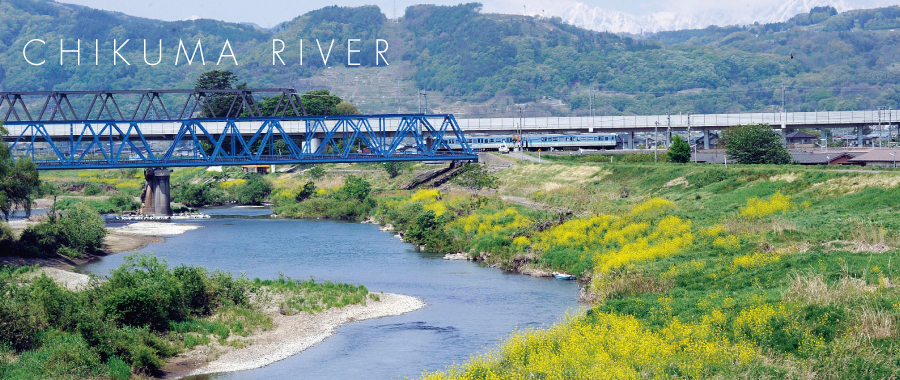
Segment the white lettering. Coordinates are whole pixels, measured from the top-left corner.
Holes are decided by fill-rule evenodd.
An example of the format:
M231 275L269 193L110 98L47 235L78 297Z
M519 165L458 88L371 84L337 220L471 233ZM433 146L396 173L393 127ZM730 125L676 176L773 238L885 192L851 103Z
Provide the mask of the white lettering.
M146 48L147 48L146 40L143 41L144 60L147 65L153 66L157 65L161 62L162 54L162 42L160 38L159 43L159 51L158 60L154 63L150 63L147 59L147 52Z
M60 39L60 64L62 67L63 63L63 59L64 53L77 53L77 65L80 66L80 40L81 39L77 40L77 49L75 50L65 50L64 47L64 43L63 39Z
M118 56L119 57L127 64L125 65L130 65L130 64L119 52L119 50L127 44L130 40L131 39L126 39L121 46L117 46L117 40L114 39L114 45L113 43L114 53L114 65L116 65L116 61Z
M46 42L42 40L38 39L32 39L25 44L23 48L23 56L27 63L28 63L35 66L43 65L45 62L45 60L40 62L41 63L35 63L30 60L27 56L27 48L29 44L36 41L42 43L42 44L46 44Z
M179 47L176 53L176 58L175 65L178 66L178 60L180 56L179 52L183 52L186 59L188 65L191 65L194 58L199 49L201 58L202 64L205 65L205 60L201 44L201 40L199 40L190 58L188 58L186 50L182 40L179 40Z
M321 55L323 60L323 65L327 67L327 62L330 56L330 54L332 50L334 42L334 38L331 42L331 44L328 51L328 53L326 56L323 52L320 43L318 39L316 39L317 44Z
M273 39L272 42L272 65L275 65L275 62L276 56L283 66L285 65L284 60L280 57L280 53L284 51L285 47L285 44L283 40L279 39ZM276 43L280 43L282 47L278 50L276 50Z
M360 52L360 50L352 50L351 47L351 43L354 42L358 42L361 40L359 39L348 39L347 43L348 51L347 58L348 66L358 66L361 64L359 63L352 63L351 60L351 54Z
M220 56L216 64L217 66L220 63L222 58L225 57L231 57L234 61L235 65L238 65L238 63L231 47L230 44L229 40L226 39L226 41L220 54ZM226 48L227 48L230 54L228 55L224 54Z
M389 65L388 61L384 58L383 53L387 52L389 46L387 41L382 39L377 39L376 42L376 66L380 65L379 64L379 58L384 60L385 64ZM384 41L385 46L384 50L379 50L379 44Z

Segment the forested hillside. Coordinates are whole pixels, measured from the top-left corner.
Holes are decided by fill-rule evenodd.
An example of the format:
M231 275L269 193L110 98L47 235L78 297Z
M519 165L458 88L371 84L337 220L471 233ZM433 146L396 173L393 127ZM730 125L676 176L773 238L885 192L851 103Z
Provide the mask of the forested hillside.
M586 115L590 110L589 88L597 89L593 108L601 114L696 113L780 110L784 84L787 110L838 110L900 107L900 31L900 7L850 11L839 14L832 8L818 8L783 23L668 32L639 38L587 31L554 19L480 13L480 3L451 6L420 5L407 8L399 22L388 20L377 6L353 8L328 7L299 16L269 31L246 25L207 20L164 22L41 0L1 0L0 9L0 87L5 90L189 88L199 73L213 69L231 69L252 87L296 87L302 91L326 86L359 104L362 112L395 112L401 108L390 96L415 97L416 88L428 92L432 110L454 110L472 115L516 115L520 104L528 115ZM207 65L174 63L180 39L190 52L201 38ZM47 41L31 59L48 61L43 66L28 66L21 54L26 41L37 38ZM59 66L59 38L65 38L65 49L73 49L81 38L81 66L75 66L76 55L67 52L64 66ZM385 57L392 65L375 67L375 38L391 42ZM347 38L362 39L354 47L361 51L353 56L362 67L347 67ZM113 64L113 43L131 39L121 53L132 65ZM283 65L272 65L272 39L284 40ZM237 67L230 57L215 65L226 38L237 56ZM315 39L320 40L326 53L331 39L336 40L325 70ZM162 62L154 66L144 63L143 40L147 39L148 62L158 60L158 40L162 39ZM386 73L394 95L389 95L385 85L365 80ZM95 40L99 40L99 65L95 65ZM303 65L300 61L300 39L303 43Z

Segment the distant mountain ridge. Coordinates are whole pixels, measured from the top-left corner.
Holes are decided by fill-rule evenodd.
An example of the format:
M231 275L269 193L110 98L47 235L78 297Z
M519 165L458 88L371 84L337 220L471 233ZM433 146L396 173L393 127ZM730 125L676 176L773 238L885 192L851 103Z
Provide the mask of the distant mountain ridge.
M636 34L691 29L702 29L712 25L719 26L761 24L784 22L798 14L811 12L812 8L830 6L841 12L854 9L842 0L789 0L780 5L762 6L748 10L710 10L693 13L658 12L643 16L636 16L624 12L592 6L579 2L563 11L561 18L567 23L585 29L603 32Z
M453 6L419 5L408 7L399 20L388 20L379 7L327 7L306 13L267 31L251 25L203 19L167 22L42 0L0 0L0 91L191 88L200 73L214 69L231 70L251 87L293 87L301 91L326 88L358 105L366 113L419 112L425 91L429 110L474 116L559 115L621 115L677 113L774 112L781 109L781 87L785 85L786 108L796 111L900 108L900 62L900 6L839 12L834 7L817 7L781 22L657 32L640 38L588 30L572 25L559 18L483 13L479 2ZM207 64L175 64L180 40L191 46L202 38ZM48 62L41 66L31 66L22 59L25 42L39 37L48 43L31 51L31 58ZM79 66L73 53L66 54L64 66L60 66L59 39L65 37L68 49L81 39L82 57ZM375 38L390 40L389 65L376 66ZM142 40L148 40L152 62L156 51L153 41L163 40L162 64L145 64ZM359 66L348 67L348 38L360 38ZM218 55L227 39L241 64L235 65L229 58L217 65ZM131 43L120 53L133 64L114 64L113 45L130 39ZM285 41L284 65L276 64L272 51L274 38ZM327 66L315 40L336 41ZM812 0L784 4L781 11L820 4ZM99 65L94 65L94 40L100 41ZM679 22L676 15L658 15L660 22ZM623 16L613 21L625 26L629 20Z

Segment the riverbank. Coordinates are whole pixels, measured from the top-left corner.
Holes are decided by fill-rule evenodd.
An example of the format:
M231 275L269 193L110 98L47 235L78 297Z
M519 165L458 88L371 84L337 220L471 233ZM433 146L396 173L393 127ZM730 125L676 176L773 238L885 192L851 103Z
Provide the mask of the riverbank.
M83 265L94 261L106 255L128 252L132 252L140 250L152 243L160 243L165 241L164 237L181 234L202 227L194 224L167 223L155 222L138 222L119 227L106 227L107 233L103 240L102 250L96 254L82 253L80 257L71 257L58 254L50 257L0 256L0 265L10 265L14 266L37 265L41 267L49 267L70 271L74 267ZM8 224L17 235L29 225L37 223L36 221L16 220Z
M336 328L350 322L400 315L417 310L427 305L419 298L398 294L384 293L378 295L378 302L370 299L363 305L352 305L337 309L329 309L316 314L300 313L293 315L282 315L274 302L265 309L266 314L272 317L274 328L253 334L249 338L245 346L241 348L219 345L198 347L191 351L170 359L163 369L167 379L176 379L188 376L253 369L262 367L297 354L321 342L335 333Z

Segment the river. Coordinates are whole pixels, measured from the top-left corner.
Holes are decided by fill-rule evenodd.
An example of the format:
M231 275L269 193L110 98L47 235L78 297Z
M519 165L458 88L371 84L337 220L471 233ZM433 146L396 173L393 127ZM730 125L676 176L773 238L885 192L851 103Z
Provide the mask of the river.
M253 278L275 278L281 273L292 278L364 284L370 291L398 293L423 298L429 306L404 315L348 324L339 328L334 336L300 354L259 369L195 377L199 379L383 379L417 377L425 370L434 371L468 360L473 354L489 351L515 330L539 327L557 322L568 312L578 311L576 283L506 273L471 262L445 261L440 254L420 253L412 246L373 225L332 221L272 219L265 208L218 208L204 210L214 218L184 222L201 224L202 228L166 238L166 242L151 244L142 250L166 259L171 266L186 264L226 270ZM122 263L125 254L116 254L83 266L83 272L105 275Z

